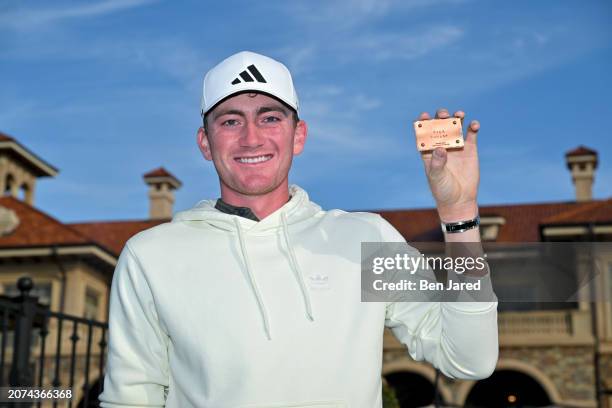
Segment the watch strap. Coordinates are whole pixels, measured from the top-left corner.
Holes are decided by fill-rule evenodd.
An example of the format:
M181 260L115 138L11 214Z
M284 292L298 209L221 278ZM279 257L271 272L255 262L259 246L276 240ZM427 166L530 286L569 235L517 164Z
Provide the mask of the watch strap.
M441 224L443 232L450 233L460 233L478 227L480 224L480 218L478 214L476 217L470 220L458 221L459 222L446 223L442 222Z

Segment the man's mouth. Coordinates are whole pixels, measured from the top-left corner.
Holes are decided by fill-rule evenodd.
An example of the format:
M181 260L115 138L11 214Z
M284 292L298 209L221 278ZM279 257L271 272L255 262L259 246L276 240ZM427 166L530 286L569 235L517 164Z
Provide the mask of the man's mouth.
M265 154L267 155L251 156L238 157L234 159L240 163L251 164L255 164L265 162L271 159L274 156L271 154Z

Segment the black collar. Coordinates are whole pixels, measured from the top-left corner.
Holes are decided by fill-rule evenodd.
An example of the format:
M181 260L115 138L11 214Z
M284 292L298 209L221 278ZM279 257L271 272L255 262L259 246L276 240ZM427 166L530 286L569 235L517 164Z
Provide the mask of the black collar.
M236 215L259 222L260 220L253 212L249 207L238 207L224 202L220 197L215 204L215 208L220 211L227 214ZM290 196L288 201L291 200L292 196Z
M234 206L225 202L220 198L219 198L215 204L215 208L221 212L233 215L237 215L255 221L260 221L259 219L253 212L250 208L246 207L240 207Z

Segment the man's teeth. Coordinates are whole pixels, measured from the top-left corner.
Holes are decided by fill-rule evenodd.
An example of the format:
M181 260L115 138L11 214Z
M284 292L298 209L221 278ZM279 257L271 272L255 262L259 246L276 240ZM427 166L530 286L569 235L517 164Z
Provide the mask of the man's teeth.
M238 158L237 160L242 163L254 163L263 162L268 160L272 158L272 156L270 155L263 155L261 156L245 158Z

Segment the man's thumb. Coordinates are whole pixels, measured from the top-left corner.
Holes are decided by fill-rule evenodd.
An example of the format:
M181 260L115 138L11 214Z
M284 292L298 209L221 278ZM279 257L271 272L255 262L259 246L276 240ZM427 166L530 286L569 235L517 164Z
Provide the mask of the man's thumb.
M444 148L438 147L433 151L432 158L430 162L430 169L429 173L431 181L436 181L443 177L444 172L444 168L446 164L447 160L447 153Z

